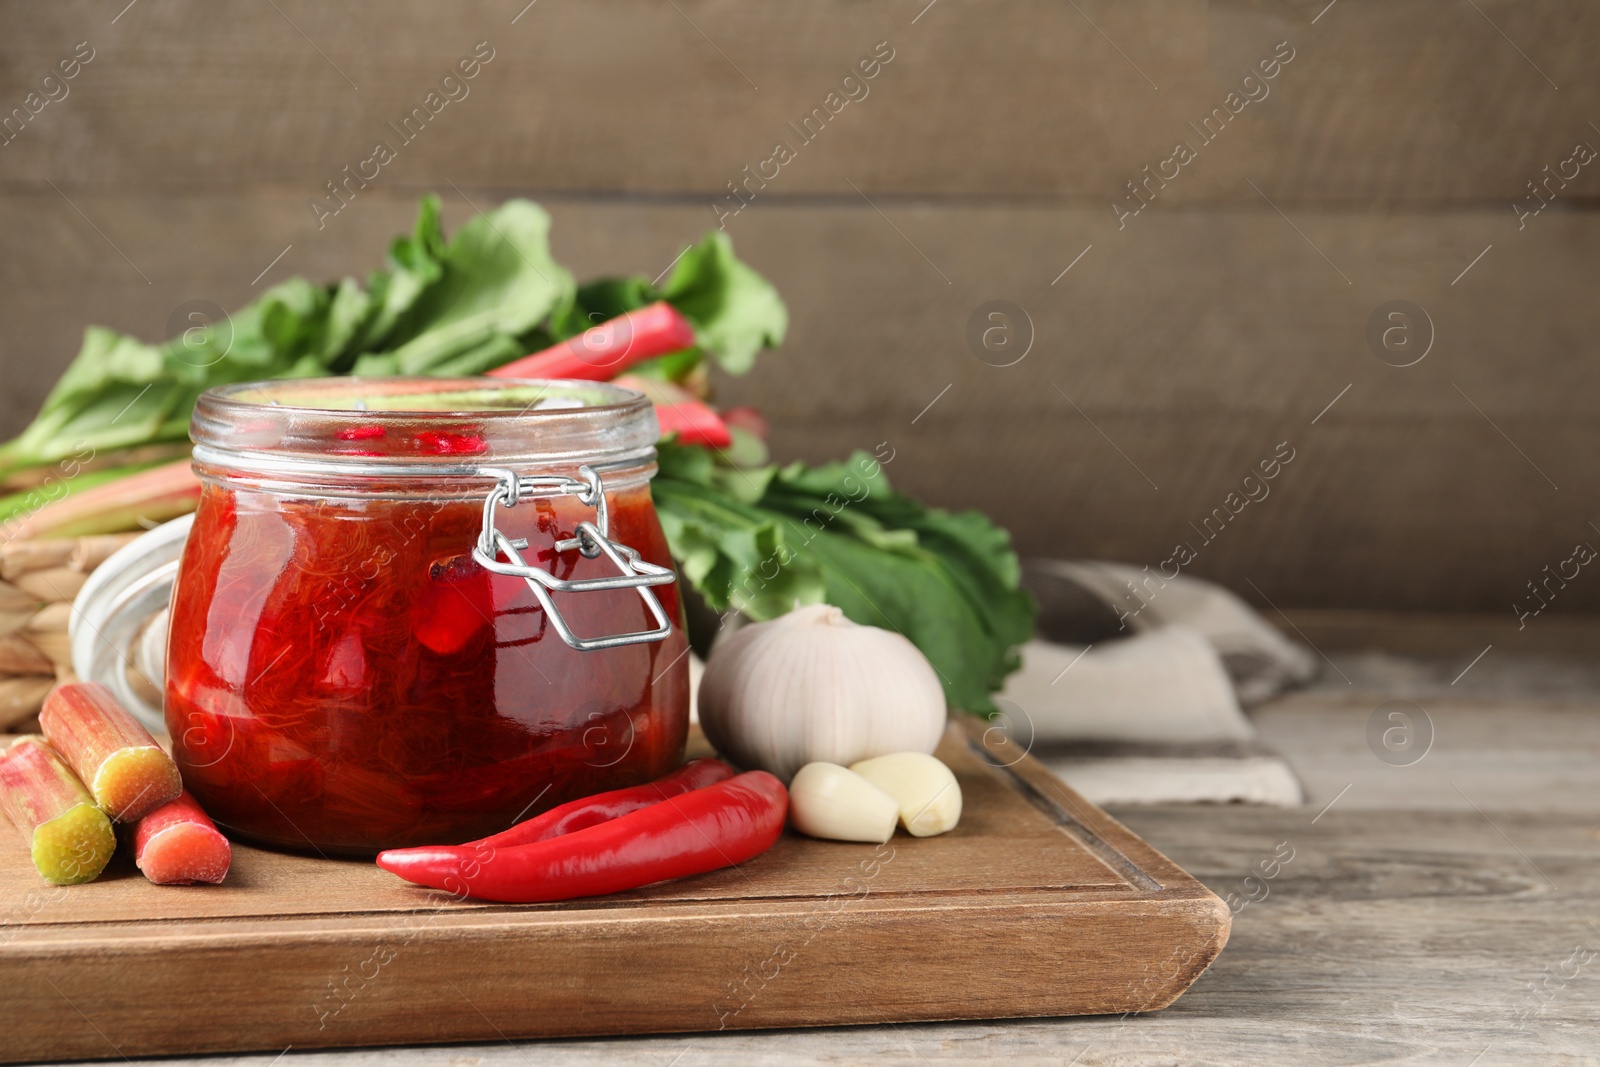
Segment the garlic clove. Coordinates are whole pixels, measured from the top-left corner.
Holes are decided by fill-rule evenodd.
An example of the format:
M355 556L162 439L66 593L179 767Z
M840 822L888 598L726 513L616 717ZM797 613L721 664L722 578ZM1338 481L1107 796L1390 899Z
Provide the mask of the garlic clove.
M790 818L795 828L809 836L834 840L884 843L892 837L900 809L894 798L861 776L837 764L814 761L802 767L795 775L789 787Z
M962 810L962 794L956 778L946 765L933 756L918 752L904 752L863 760L851 765L850 770L893 797L897 804L900 823L914 836L925 837L943 833L957 826Z

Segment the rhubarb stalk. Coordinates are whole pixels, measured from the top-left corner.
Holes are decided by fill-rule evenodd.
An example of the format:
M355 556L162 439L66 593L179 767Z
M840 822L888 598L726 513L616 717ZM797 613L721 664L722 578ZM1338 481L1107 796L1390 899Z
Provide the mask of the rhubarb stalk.
M715 411L687 390L670 382L625 375L616 379L614 384L642 392L654 405L661 438L673 437L680 443L725 448L732 443L730 428Z
M117 821L133 822L178 796L183 788L177 765L105 686L95 683L69 683L57 687L46 699L39 718L46 737L90 788L95 802Z
M153 884L221 883L231 864L231 847L226 839L189 793L184 793L147 815L138 822L134 831L135 863Z
M72 492L74 484L67 481L68 495L8 522L3 531L3 540L19 540L43 537L68 537L132 529L144 522L161 522L193 511L202 487L187 458L125 475L112 471L80 475L82 488Z
M0 758L0 808L30 842L32 861L44 879L60 886L89 882L100 874L115 849L115 836L110 823L78 778L41 736L25 736L17 739Z
M601 323L566 341L487 372L494 377L564 379L599 381L610 380L641 361L694 347L697 341L692 324L670 304L662 301L639 308Z

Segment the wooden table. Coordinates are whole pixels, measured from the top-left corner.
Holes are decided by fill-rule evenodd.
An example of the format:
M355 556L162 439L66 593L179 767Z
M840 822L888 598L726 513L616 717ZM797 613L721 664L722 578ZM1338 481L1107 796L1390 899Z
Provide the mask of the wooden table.
M1207 807L1121 808L1115 814L1220 894L1240 902L1227 951L1175 1006L1154 1015L687 1036L284 1054L280 1063L312 1067L405 1063L429 1065L760 1065L816 1062L922 1064L1003 1058L1009 1065L1259 1063L1575 1064L1600 1062L1600 724L1600 680L1595 667L1493 656L1450 685L1469 656L1397 657L1333 652L1338 668L1315 687L1259 709L1255 717L1267 739L1290 757L1312 794L1304 808ZM1365 728L1375 708L1391 699L1410 699L1426 710L1435 734L1427 755L1411 766L1386 765L1368 747ZM274 1056L171 1061L175 1064L274 1063Z

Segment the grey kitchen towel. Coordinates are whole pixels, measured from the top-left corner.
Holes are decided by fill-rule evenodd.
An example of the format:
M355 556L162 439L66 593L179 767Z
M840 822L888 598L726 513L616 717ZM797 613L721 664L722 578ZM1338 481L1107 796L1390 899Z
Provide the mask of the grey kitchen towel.
M1131 565L1090 561L1031 560L1024 564L1023 583L1040 603L1035 639L1023 648L1023 668L1011 677L1000 696L1001 722L1010 735L1092 801L1116 804L1228 801L1291 805L1303 800L1301 784L1285 762L1260 741L1242 709L1310 679L1317 668L1312 654L1284 637L1238 597L1214 583L1182 576L1170 578Z
M1036 635L1054 643L1087 645L1179 626L1199 633L1213 647L1233 681L1239 702L1247 707L1271 698L1286 688L1309 681L1316 673L1316 659L1310 651L1292 642L1235 594L1212 582L1184 576L1166 578L1149 567L1094 561L1030 560L1024 565L1023 584L1040 604Z

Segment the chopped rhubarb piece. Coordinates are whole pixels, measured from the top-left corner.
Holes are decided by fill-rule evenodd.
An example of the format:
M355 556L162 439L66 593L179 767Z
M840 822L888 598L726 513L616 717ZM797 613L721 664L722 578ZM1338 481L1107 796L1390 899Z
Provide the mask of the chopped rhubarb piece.
M147 815L138 822L134 831L135 862L150 882L163 885L222 882L231 864L231 846L190 794L184 793Z
M491 624L495 613L490 575L469 556L462 555L435 562L430 569L431 581L422 594L416 614L416 637L425 647L440 655L452 655L460 651L478 632Z
M33 864L47 881L60 885L82 884L97 877L111 857L117 843L110 823L78 778L41 736L26 736L18 739L0 757L0 808L30 842Z
M386 433L386 427L369 424L341 429L337 434L338 439L347 441L368 440L383 438Z
M346 442L369 442L385 438L387 431L384 426L367 424L346 428L338 431L336 435L338 440ZM332 455L379 456L384 454L383 450L357 447L338 447L328 449Z
M41 726L48 740L90 789L95 802L114 819L130 823L178 796L183 786L177 765L105 686L95 683L69 683L57 687L46 700L40 714Z
M461 454L474 455L488 451L488 444L481 434L473 433L460 433L441 431L423 431L416 435L417 448L424 453L439 455Z

